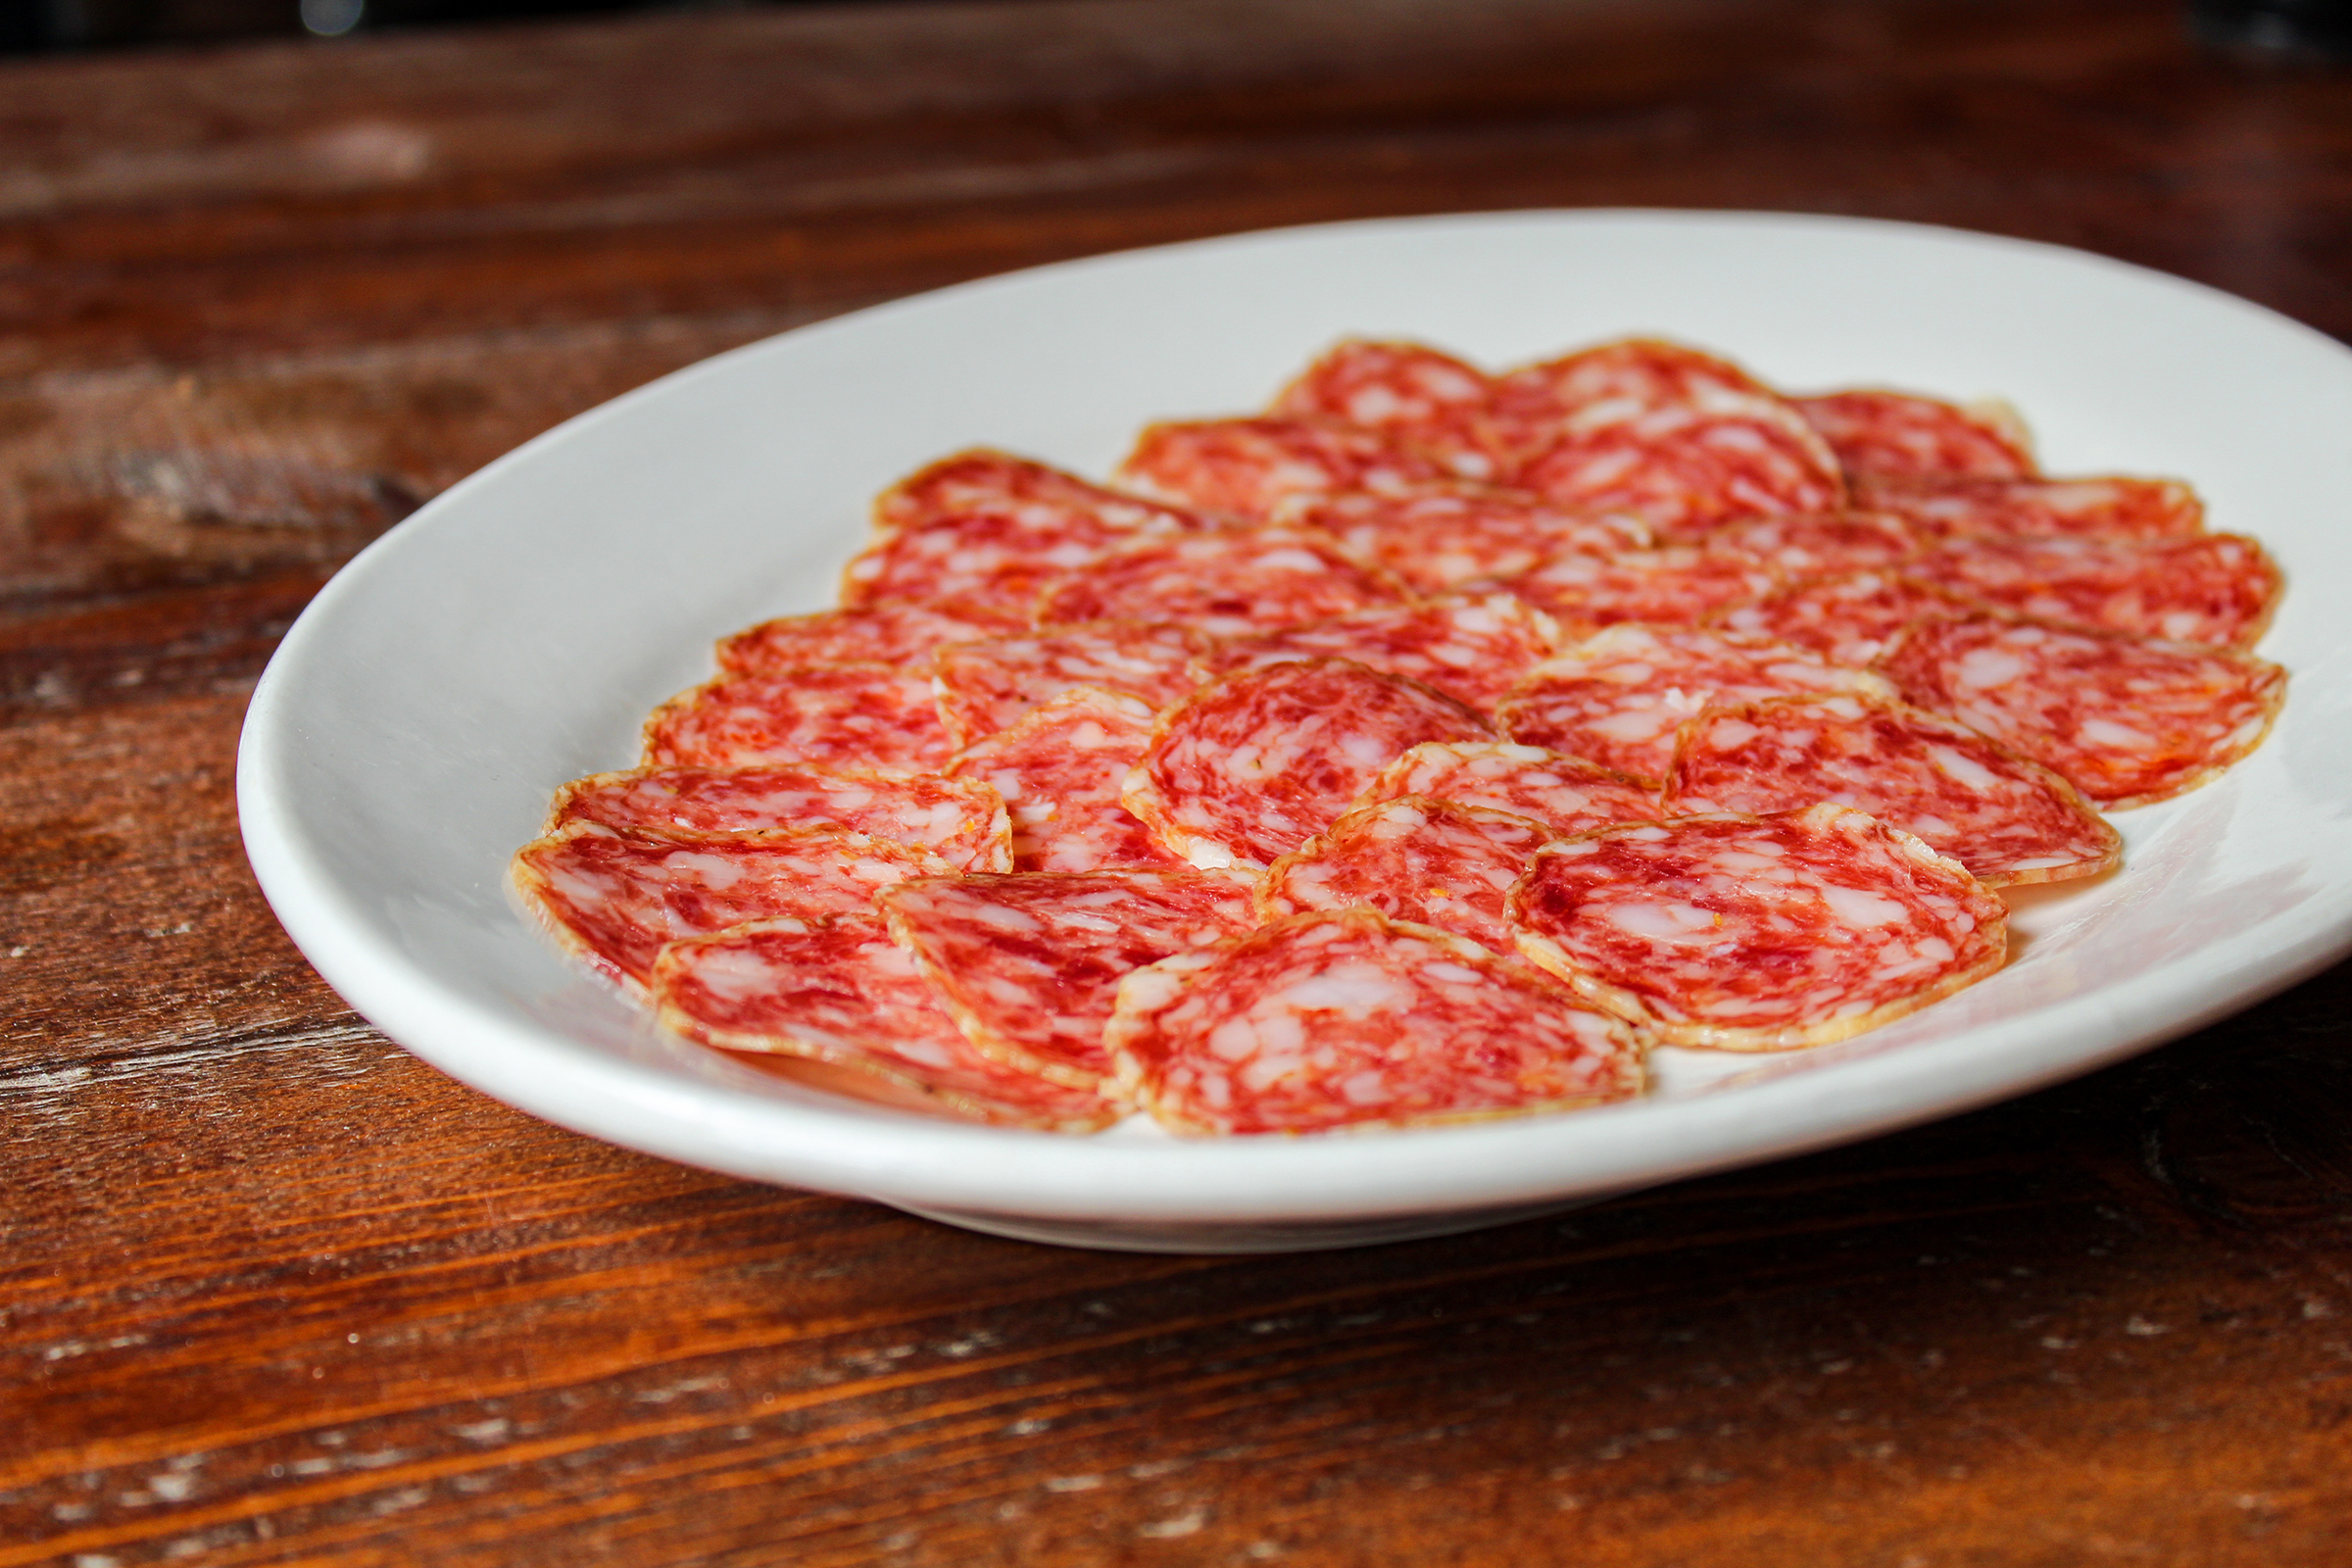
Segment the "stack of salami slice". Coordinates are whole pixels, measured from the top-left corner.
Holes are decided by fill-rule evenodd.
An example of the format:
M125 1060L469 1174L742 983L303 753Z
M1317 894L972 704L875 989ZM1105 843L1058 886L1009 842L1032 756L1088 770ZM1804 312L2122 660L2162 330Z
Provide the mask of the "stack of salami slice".
M888 490L835 610L755 625L718 645L719 675L652 714L641 766L566 785L514 878L560 940L653 1005L676 1032L789 1077L892 1103L1021 1127L1090 1132L1139 1108L1182 1134L1309 1132L1557 1110L1638 1095L1652 1046L1766 1051L1832 1041L1920 1008L2000 967L2007 885L2095 877L2119 863L2120 838L2100 813L2194 789L2252 751L2283 701L2285 672L2250 654L2280 594L2279 572L2252 538L2208 532L2194 492L2172 479L2040 476L2014 415L1883 390L1785 398L1726 361L1667 342L1630 339L1494 376L1423 345L1358 341L1334 348L1257 416L1149 427L1110 487L996 451L954 455Z

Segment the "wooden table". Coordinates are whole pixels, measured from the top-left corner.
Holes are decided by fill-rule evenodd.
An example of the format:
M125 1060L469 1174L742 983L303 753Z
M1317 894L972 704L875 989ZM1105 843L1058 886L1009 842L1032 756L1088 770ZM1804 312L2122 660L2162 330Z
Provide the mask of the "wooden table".
M2071 243L2203 278L2352 338L2352 78L2201 54L2169 5L2141 0L993 0L972 4L735 11L0 67L0 1564L164 1562L1152 1564L2311 1564L2352 1561L2352 969L2328 974L2221 1027L2068 1087L1900 1136L1460 1239L1293 1258L1145 1257L1058 1250L958 1233L866 1204L743 1184L585 1142L484 1100L409 1057L351 1014L281 937L240 855L229 783L240 710L274 639L334 565L419 502L526 435L662 370L789 325L953 279L1114 247L1354 215L1603 204L1797 209L1926 220Z

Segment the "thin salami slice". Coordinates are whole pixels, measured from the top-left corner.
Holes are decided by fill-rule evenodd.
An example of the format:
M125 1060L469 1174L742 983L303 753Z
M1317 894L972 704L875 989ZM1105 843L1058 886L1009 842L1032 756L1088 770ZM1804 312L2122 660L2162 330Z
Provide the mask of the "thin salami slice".
M1416 591L1436 594L1466 583L1516 576L1572 551L1600 555L1646 548L1654 542L1649 525L1629 514L1592 512L1561 506L1532 493L1458 482L1415 486L1391 492L1308 493L1292 496L1275 508L1276 520L1330 533L1361 558L1379 563Z
M1187 531L1203 525L1202 519L1188 510L1101 485L1035 461L989 449L973 449L940 460L896 484L876 499L873 521L878 540L951 519L984 515L1003 517L1018 532L1049 539L1118 537Z
M957 869L1000 871L1011 869L1009 826L1004 802L992 788L978 782L792 763L746 767L665 766L603 773L565 784L556 795L545 830L550 835L576 820L616 827L737 833L785 828L827 827L931 851Z
M1546 845L1510 898L1521 952L1592 1001L1645 1026L1663 1043L1721 1050L1778 1050L1840 1040L1923 1007L1995 971L2005 958L2005 909L1962 866L1861 811L1825 802L1799 811L1764 816L1700 816L1604 829Z
M1153 731L1154 711L1149 704L1128 695L1081 688L1031 710L1008 729L975 743L947 763L946 775L987 783L1005 800L1011 824L1012 869L1024 872L1078 872L1116 867L1181 864L1120 802L1129 770L1141 760Z
M1918 555L1928 543L1913 526L1891 514L1847 512L1838 514L1745 517L1722 524L1706 533L1700 542L1708 553L1754 562L1790 580L1890 565Z
M1648 788L1660 788L1671 765L1678 728L1706 708L1760 701L1771 697L1834 691L1891 692L1884 679L1861 670L1832 665L1795 645L1731 632L1628 624L1607 629L1532 671L1497 709L1497 719L1509 740L1573 755L1617 771Z
M2005 404L1987 403L1965 407L1918 395L1876 389L1854 389L1790 400L1802 415L1825 437L1848 475L1875 474L1921 477L2004 479L2035 477L2037 472L2023 423Z
M1735 607L1710 617L1710 623L1730 632L1773 638L1806 648L1833 663L1860 667L1873 662L1902 628L1923 617L1972 613L1981 607L1895 571L1873 568L1796 584L1748 605Z
M948 874L953 868L939 856L883 841L822 829L780 830L761 834L714 835L647 829L618 829L579 821L517 851L511 867L514 888L563 943L612 977L643 984L662 944L753 920L788 917L810 919L869 910L874 891L908 876Z
M767 620L719 641L716 662L729 673L763 674L806 665L840 662L873 662L904 666L920 662L940 645L1008 634L1025 623L1011 612L971 606L883 603L861 610L836 610Z
M1878 664L1913 703L1959 719L2061 774L2090 798L2113 809L2167 799L2206 783L2260 745L2285 697L2286 671L2260 659L2211 648L2063 628L1991 615L1914 622Z
M1901 515L1930 537L2089 535L2149 539L2191 536L2204 530L2203 505L2190 487L2177 480L2112 476L2066 479L1946 480L1863 475L1855 484L1855 505Z
M1560 650L1561 634L1553 620L1506 592L1456 596L1420 605L1378 609L1256 636L1231 639L1210 654L1210 665L1221 672L1308 658L1345 658L1378 670L1417 679L1485 712L1529 669Z
M1826 801L1854 808L1918 837L1991 887L2096 876L2121 862L2121 838L2062 777L1959 723L1901 704L1851 693L1710 710L1686 728L1663 801L1667 814L1776 813Z
M2202 534L2181 539L2139 540L2098 537L1991 538L1956 540L1904 566L1907 574L2027 616L2176 641L2248 649L2262 636L2283 589L2280 572L2256 540L2236 534Z
M1552 447L1567 433L1571 416L1588 412L1608 419L1632 411L1674 406L1692 407L1722 399L1771 398L1770 390L1730 361L1665 340L1636 338L1607 343L1510 371L1495 381L1489 416L1506 451L1516 456L1519 466Z
M1129 1094L1164 1126L1185 1135L1292 1134L1459 1121L1576 1108L1631 1098L1643 1086L1642 1055L1632 1031L1516 961L1497 957L1467 939L1356 908L1300 915L1138 970L1124 981L1105 1038Z
M1506 897L1538 847L1557 836L1542 822L1512 813L1425 797L1404 797L1351 809L1298 850L1274 860L1256 894L1260 917L1269 920L1303 912L1365 905L1393 917L1452 931L1506 956L1516 953L1506 915Z
M1190 505L1246 517L1264 518L1283 498L1297 493L1390 489L1448 477L1448 470L1437 460L1372 430L1334 419L1302 417L1254 417L1158 424L1148 427L1119 470L1122 480Z
M1256 526L1222 530L1139 545L1099 560L1051 583L1038 601L1035 613L1039 625L1053 626L1110 619L1184 623L1211 636L1230 636L1306 622L1402 600L1402 588L1381 571L1352 559L1327 535L1305 530Z
M1181 625L1131 621L1104 621L1031 635L968 642L940 650L933 658L934 688L939 713L953 741L960 748L1007 728L1027 712L1064 693L1083 686L1136 695L1157 710L1187 694L1201 682L1196 663L1207 650L1209 640Z
M1417 343L1349 339L1325 353L1277 396L1267 412L1276 416L1324 416L1380 431L1435 456L1465 477L1491 478L1497 463L1488 428L1492 384L1485 372L1451 355Z
M652 974L652 992L665 1026L748 1062L829 1090L931 1114L1063 1133L1095 1132L1117 1118L1119 1107L1097 1093L1053 1082L991 1060L974 1051L937 1001L914 961L872 915L845 915L823 922L785 920L756 923L664 947Z
M1690 623L1763 595L1782 584L1773 567L1740 556L1687 545L1600 557L1568 553L1502 585L1557 617L1564 625L1586 633L1620 622Z
M1621 822L1657 819L1662 813L1657 792L1599 765L1543 748L1504 742L1437 743L1416 746L1382 770L1356 797L1355 808L1408 796L1426 796L1534 818L1564 835Z
M649 764L749 765L758 763L800 762L864 767L892 773L936 772L954 750L935 709L928 677L878 663L802 666L765 675L725 676L680 695L656 710L645 725L645 761Z
M1748 514L1837 512L1847 504L1844 480L1825 441L1779 399L1757 397L1701 406L1675 404L1638 410L1603 420L1586 413L1571 416L1565 436L1522 466L1512 482L1567 506L1631 512L1670 538L1695 536L1728 519Z
M1129 810L1149 825L1162 846L1198 866L1261 868L1329 825L1381 767L1424 741L1492 739L1493 731L1477 710L1426 686L1345 660L1325 659L1274 664L1226 676L1159 715L1147 755L1130 774L1122 797Z
M1254 925L1248 884L1228 874L1173 868L907 880L878 901L896 938L912 953L974 1050L994 1060L1074 1087L1102 1091L1113 1068L1102 1041L1121 978L1146 963L1207 945Z

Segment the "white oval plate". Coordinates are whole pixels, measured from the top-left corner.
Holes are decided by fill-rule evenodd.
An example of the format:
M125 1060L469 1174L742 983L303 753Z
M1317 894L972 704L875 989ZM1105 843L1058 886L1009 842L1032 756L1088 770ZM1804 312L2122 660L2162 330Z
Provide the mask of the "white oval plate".
M1097 1246L1215 1251L1341 1245L1452 1230L1877 1133L2028 1090L2137 1052L2277 991L2352 948L2352 354L2313 330L2213 290L2087 255L1998 238L1882 222L1784 216L1582 212L1367 222L1257 234L1078 262L946 290L794 331L684 370L567 422L468 478L373 544L324 589L289 634L255 693L241 746L238 794L251 862L287 930L325 978L392 1039L472 1086L558 1123L629 1147L746 1177L856 1195L1004 1234ZM1774 1059L1665 1053L1652 1098L1592 1112L1406 1133L1182 1143L1131 1126L1089 1140L956 1125L866 1106L762 1077L663 1035L610 989L572 968L509 906L503 871L564 780L635 761L638 723L660 700L707 675L711 638L766 615L825 606L876 490L934 456L985 442L1102 475L1146 419L1252 409L1313 354L1344 333L1419 337L1497 367L1628 332L1665 333L1727 354L1792 390L1859 383L2009 398L2034 424L2049 471L2177 473L2202 489L2215 527L2258 534L2284 563L2291 589L2263 652L2293 670L2290 702L2268 744L2226 778L2180 801L2122 814L2127 869L2095 885L2018 900L2019 955L2002 973L1923 1014L1846 1044Z

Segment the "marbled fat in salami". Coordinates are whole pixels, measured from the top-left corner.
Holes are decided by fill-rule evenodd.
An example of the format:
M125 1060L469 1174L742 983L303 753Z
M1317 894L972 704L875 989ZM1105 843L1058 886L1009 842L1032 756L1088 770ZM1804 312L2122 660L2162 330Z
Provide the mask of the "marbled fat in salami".
M575 820L616 827L737 833L782 828L831 828L928 850L959 870L1010 870L1009 823L1004 799L984 783L917 775L898 776L858 769L788 763L743 767L657 766L594 775L564 786L556 795L544 832L552 835Z
M1668 538L1695 536L1732 517L1758 514L1824 513L1843 510L1847 499L1843 478L1826 443L1802 418L1777 399L1745 398L1698 406L1676 404L1635 411L1603 420L1585 415L1571 416L1567 435L1520 467L1512 482L1564 505L1632 512Z
M1854 389L1790 400L1796 409L1826 438L1847 475L1874 474L1916 477L2003 479L2035 477L2037 472L2023 424L2006 405L1995 403L1966 407L1916 395L1877 389Z
M897 885L878 901L895 937L915 958L973 1048L994 1060L1074 1087L1103 1091L1112 1066L1102 1040L1122 977L1148 963L1217 941L1255 924L1247 881L1226 873L1171 868L909 880Z
M1599 557L1581 554L1563 555L1533 571L1507 580L1501 586L1557 617L1566 626L1585 633L1621 622L1690 623L1765 594L1782 584L1777 570L1756 561L1690 545Z
M1232 639L1217 646L1207 661L1218 673L1306 658L1345 658L1379 670L1419 680L1485 712L1529 669L1560 650L1560 628L1548 617L1508 593L1454 596L1418 605L1377 609L1261 635Z
M1903 628L1923 617L1975 613L1982 607L1893 570L1872 568L1795 584L1753 603L1729 609L1710 617L1710 623L1726 631L1776 639L1807 648L1832 663L1860 667L1874 662Z
M1690 407L1721 398L1771 398L1771 391L1732 362L1667 340L1635 338L1611 342L1512 370L1494 381L1489 416L1503 446L1521 465L1561 441L1572 416L1591 413L1607 419L1631 411L1673 406Z
M1465 584L1516 576L1572 551L1600 555L1648 548L1654 539L1647 524L1632 514L1564 507L1532 493L1459 482L1419 485L1387 492L1309 493L1290 497L1275 509L1275 520L1330 533L1362 559L1377 562L1418 592L1435 594Z
M1024 713L1082 685L1136 696L1157 710L1198 687L1202 673L1195 665L1209 646L1208 639L1180 624L1106 620L1020 636L967 642L939 650L933 657L933 683L938 712L953 742L961 748L1013 725Z
M1306 530L1253 525L1151 542L1110 555L1052 582L1034 608L1039 625L1054 626L1107 619L1181 622L1211 636L1231 636L1301 623L1402 600L1402 587L1383 572L1351 558L1330 536Z
M1328 418L1266 416L1157 424L1148 427L1118 472L1124 481L1190 505L1246 517L1264 518L1282 499L1298 493L1389 489L1449 477L1449 470L1438 460L1370 429Z
M1842 1039L1925 1006L1998 969L2005 956L2005 907L1960 865L1861 811L1824 802L1799 811L1767 816L1700 816L1603 829L1546 845L1509 898L1521 952L1592 1001L1645 1026L1663 1043L1721 1050L1778 1050Z
M1992 615L1915 622L1881 660L1879 666L1914 704L1953 716L2054 770L2093 800L2113 809L2168 799L2210 781L2260 744L2285 698L2286 671L2248 655L2193 645L2069 629Z
M1516 814L1541 821L1563 835L1620 822L1655 819L1663 814L1657 791L1597 764L1539 747L1503 742L1435 742L1416 746L1382 770L1358 795L1351 809L1406 796L1425 796Z
M1047 539L1135 535L1187 531L1203 524L1194 513L1142 496L1109 488L1035 461L989 449L972 449L933 463L883 492L874 503L873 523L877 540L956 518L986 515L1002 517L1016 533Z
M2248 649L2266 629L2283 587L2279 571L2256 540L2236 534L2202 534L2182 538L2147 540L2070 536L1954 540L1902 568L1908 575L2028 616L2175 641Z
M1642 1055L1632 1031L1516 961L1499 958L1466 939L1357 908L1297 916L1139 970L1124 980L1105 1039L1128 1094L1165 1127L1186 1135L1292 1134L1459 1121L1585 1106L1634 1097L1642 1086Z
M1454 931L1506 957L1517 954L1506 918L1506 897L1538 847L1557 836L1542 822L1512 813L1425 797L1404 797L1351 809L1298 850L1275 859L1256 892L1258 912L1266 921L1301 912L1366 906L1394 918Z
M1471 478L1492 478L1497 463L1488 428L1492 384L1482 370L1452 356L1418 343L1349 339L1328 351L1278 395L1267 411L1274 416L1323 416L1380 431L1437 457L1454 471Z
M903 666L920 662L942 644L1004 635L1019 629L1026 621L1006 612L972 606L880 603L861 610L836 610L767 620L719 641L716 660L723 672L760 674L812 664L843 662L875 662Z
M760 763L802 762L864 767L885 772L933 772L944 763L954 748L935 709L930 679L887 664L811 665L763 675L725 676L680 695L657 709L646 724L644 760L649 764L747 765Z
M2065 779L1959 723L1899 703L1850 693L1710 710L1686 728L1663 800L1666 814L1676 816L1716 812L1776 813L1825 801L1853 808L1917 836L1990 886L2072 880L2097 875L2121 862L2121 838Z
M947 776L986 783L1007 802L1015 872L1080 872L1111 867L1179 865L1182 858L1162 848L1150 830L1120 803L1130 769L1141 760L1152 733L1154 711L1149 704L1128 695L1083 688L1065 694L1030 711L1008 729L975 743L947 763Z
M1856 480L1854 505L1899 514L1931 537L2085 535L2153 539L2192 535L2204 530L2204 507L2191 488L2176 480L2114 476L2063 479L1947 480L1863 475Z
M1789 580L1895 564L1919 554L1928 543L1909 523L1890 514L1849 512L1826 514L1793 514L1740 518L1718 526L1701 537L1700 544L1707 553L1755 563Z

